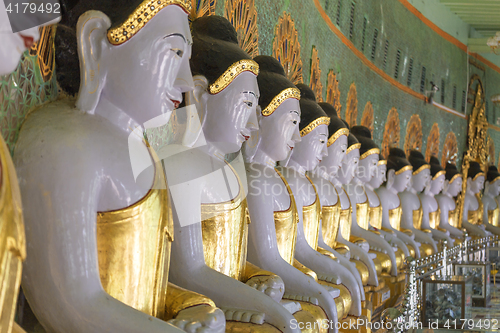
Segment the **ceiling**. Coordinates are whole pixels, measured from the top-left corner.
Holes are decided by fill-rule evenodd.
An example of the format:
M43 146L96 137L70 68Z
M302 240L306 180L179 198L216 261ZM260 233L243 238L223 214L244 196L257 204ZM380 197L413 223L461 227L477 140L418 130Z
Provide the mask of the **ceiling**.
M461 18L465 22L469 24L485 37L493 36L498 31L500 31L500 0L438 0L444 5Z

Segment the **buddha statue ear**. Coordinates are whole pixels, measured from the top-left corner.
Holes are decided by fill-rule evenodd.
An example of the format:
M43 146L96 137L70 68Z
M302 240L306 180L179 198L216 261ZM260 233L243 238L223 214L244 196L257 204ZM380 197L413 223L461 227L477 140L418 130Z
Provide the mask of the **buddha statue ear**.
M486 181L484 184L484 193L489 193L490 185L491 185L489 181Z
M387 173L387 177L386 188L389 189L394 185L395 177L396 177L394 169L390 169Z
M105 79L104 66L101 66L101 62L103 50L109 47L107 39L107 31L111 25L110 19L103 12L91 10L86 12L80 16L77 25L77 34L78 54L80 62L80 72L81 82L76 104L77 108L86 112L93 113L98 103Z
M187 119L186 130L183 137L183 145L189 147L193 147L198 140L202 131L202 125L205 118L206 107L206 102L208 95L208 79L201 75L196 75L193 77L194 85L194 90L190 91L186 93L187 115ZM205 140L203 140L204 144Z

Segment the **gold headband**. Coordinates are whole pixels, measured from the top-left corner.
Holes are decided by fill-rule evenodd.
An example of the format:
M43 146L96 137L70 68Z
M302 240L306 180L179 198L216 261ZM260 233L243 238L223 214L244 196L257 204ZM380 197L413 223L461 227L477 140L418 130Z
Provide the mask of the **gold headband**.
M378 163L379 167L381 165L387 165L387 160L379 160Z
M413 175L416 175L422 171L426 169L430 169L430 165L428 164L424 164L415 171L413 171Z
M332 145L340 136L344 135L348 136L349 134L349 130L346 128L341 128L332 135L330 137L328 140L327 145L328 147Z
M459 173L455 174L450 180L449 183L451 184L456 178L461 177L463 176Z
M323 124L328 126L330 122L330 118L328 117L320 117L313 121L307 126L300 131L301 138L308 134L312 131L318 126Z
M346 155L350 153L352 151L356 149L358 149L362 146L361 145L360 143L356 143L347 148L346 153Z
M295 99L300 100L300 90L296 88L289 88L284 90L277 95L273 99L266 108L262 111L262 115L264 116L268 116L270 115L286 100L290 98L294 98Z
M414 169L413 168L411 165L407 165L402 168L396 171L395 174L396 175L402 174L404 172L410 170L410 171Z
M250 71L257 76L259 72L259 65L254 61L249 59L245 59L237 62L230 66L214 83L209 86L209 90L210 94L216 94L220 92L228 86L237 76L246 71Z
M486 177L484 176L486 175L482 172L478 173L472 180L474 181L480 176Z
M445 174L446 172L444 170L440 170L439 173L438 171L434 177L432 177L432 180L434 180L438 178L440 176Z
M176 5L180 7L188 14L192 10L191 1L187 0L146 0L141 3L128 18L128 19L119 26L108 30L107 35L109 42L114 45L119 45L125 42L137 33L141 29L162 9L170 5Z
M493 179L490 183L491 184L492 184L498 180L500 180L500 176L497 176L497 177Z
M380 154L380 149L378 148L373 148L369 150L364 153L360 156L360 160L361 160L373 154L378 154L376 155Z

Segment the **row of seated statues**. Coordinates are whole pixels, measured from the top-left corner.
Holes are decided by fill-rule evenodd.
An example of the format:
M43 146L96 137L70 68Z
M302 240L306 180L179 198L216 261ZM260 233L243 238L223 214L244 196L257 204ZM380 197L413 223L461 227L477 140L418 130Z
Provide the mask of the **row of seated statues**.
M63 97L31 112L23 123L12 160L4 141L1 147L0 294L0 332L24 332L14 321L20 279L27 301L46 332L309 332L368 331L347 325L361 318L369 322L373 314L399 303L405 284L404 262L406 257L420 258L438 252L438 240L463 241L463 227L475 235L499 234L500 173L492 166L485 176L479 164L471 161L462 222L454 199L462 190L462 176L452 163L443 170L435 157L428 163L416 149L407 156L400 148L392 148L385 160L367 127L346 125L332 105L318 102L309 86L289 82L279 61L269 56L251 57L239 47L236 31L226 19L215 15L188 22L191 1L173 0L134 1L119 9L105 1L77 5L61 17L67 31L65 48L57 49L62 59L78 57L80 67L60 61L55 69L67 77L59 82ZM173 110L188 106L180 144L154 149L145 130L154 118L168 123ZM13 64L0 69L5 75L14 69L21 54L0 53ZM26 35L1 34L2 41L26 40ZM488 181L482 201L478 195Z

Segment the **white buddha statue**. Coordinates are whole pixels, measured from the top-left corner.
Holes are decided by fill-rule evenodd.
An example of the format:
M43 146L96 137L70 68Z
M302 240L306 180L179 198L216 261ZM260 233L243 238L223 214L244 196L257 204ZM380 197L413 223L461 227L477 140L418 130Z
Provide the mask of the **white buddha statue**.
M405 191L410 184L413 168L406 158L404 151L398 148L390 148L389 155L387 159L387 179L385 186L381 186L377 191L379 197L383 204L382 217L382 231L387 240L397 242L397 239L403 241L407 249L401 248L406 256L410 255L415 258L417 257L417 252L419 248L419 244L414 241L414 235L411 233L406 233L401 230L401 221L402 213L401 202L399 198L399 193Z
M422 228L423 207L419 195L431 182L431 175L430 164L426 162L424 157L420 151L415 150L411 150L408 159L413 168L413 172L411 182L406 191L401 192L399 196L401 200L402 212L401 227L411 231L415 236L415 240L421 243L419 251L416 251L416 258L425 257L438 251L437 245L433 239L430 230Z
M450 232L450 236L456 240L463 238L463 232L461 229L462 225L458 218L458 211L455 198L462 190L462 175L458 171L455 164L447 163L445 170L446 172L445 177L446 179L442 193L436 196L441 212L440 223L440 228L444 229Z
M326 256L318 251L318 237L320 225L321 204L314 184L306 172L314 170L322 159L327 153L328 129L330 119L316 101L313 91L307 86L303 84L297 85L301 92L301 116L300 129L301 141L298 142L287 160L281 163L284 167L278 168L288 183L293 193L299 214L299 221L297 227L297 240L295 250L295 258L302 264L316 273L320 284L340 289L340 296L335 299L337 306L337 312L339 320L347 318L353 303L355 308L352 314L357 316L361 315L361 306L360 289L352 273L338 262L332 254Z
M446 229L439 229L441 214L438 202L435 197L437 195L442 191L445 181L445 171L441 166L439 160L435 157L431 155L430 162L431 180L424 190L419 196L422 203L423 214L421 226L424 230L430 230L434 239L439 240L446 240L451 247L454 242Z
M281 276L285 284L285 302L297 301L303 309L314 315L317 321L337 317L336 303L326 288L318 283L318 274L300 264L296 259L297 233L299 218L295 197L283 175L276 168L277 161L287 159L292 151L301 140L299 129L301 114L300 92L286 77L283 68L277 60L268 56L259 56L254 59L260 66L258 80L260 92L258 117L259 130L245 145L247 165L247 178L249 186L248 205L251 221L249 228L248 260L261 267ZM334 290L336 298L340 294L339 290Z
M167 116L182 99L182 93L194 89L189 63L192 42L188 19L190 2L158 0L153 3L137 1L119 8L113 3L103 1L98 4L100 10L87 11L72 25L66 22L68 30L76 25L76 42L70 38L65 45L78 45L68 53L79 55L81 80L78 80L78 68L63 68L64 63L59 64L61 71L70 73L80 87L77 99L65 98L41 107L28 116L19 134L14 161L19 178L26 226L27 257L23 272L23 290L34 313L46 331L63 333L72 332L193 332L201 330L209 332L224 332L225 326L224 315L210 299L177 287L168 282L170 248L173 236L170 200L162 168L155 154L144 139L142 125L154 118ZM135 156L130 155L129 144L145 152L140 161L150 166L139 175L134 174ZM77 88L60 85L66 92ZM69 50L56 50L61 54ZM84 4L77 9L84 10Z
M484 193L482 199L483 207L483 222L487 230L495 235L500 235L499 215L500 211L500 207L497 201L496 202L496 197L500 195L500 174L495 166L491 165L489 168L487 174L487 180L485 184L485 188Z
M26 244L20 191L16 174L9 150L3 138L0 136L0 189L2 194L0 198L0 252L0 295L4 295L0 299L0 332L11 333L20 333L25 332L14 320L16 310L22 271L22 263L26 258ZM0 76L9 74L15 70L23 53L39 40L38 26L15 33L13 33L4 3L0 3ZM27 20L41 18L38 13L24 16ZM37 22L32 22L34 27Z
M480 197L480 192L484 189L485 175L480 165L478 162L472 161L469 165L467 184L467 189L465 194L462 221L462 226L466 229L470 236L485 237L490 234L485 228L483 221L483 216L484 212L483 208L483 204Z
M322 102L318 103L330 118L330 123L328 127L329 133L329 138L327 144L328 155L324 157L315 170L309 173L311 179L316 187L322 208L321 221L318 238L318 249L322 252L334 254L341 264L350 270L358 283L359 287L362 289L370 283L376 286L376 272L374 264L367 252L355 245L352 252L348 246L337 242L339 231L341 227L341 201L336 189L342 187L336 178L341 164L345 157L347 148L349 130L342 120L338 117L335 108L330 104ZM372 276L370 279L370 271L367 264L372 268ZM365 300L364 292L361 292L361 299ZM359 260L360 256L364 258L364 262Z
M238 332L249 330L268 332L299 332L291 323L294 319L291 312L279 303L284 291L283 281L277 276L247 262L248 227L250 223L247 208L245 170L242 159L226 162L225 155L240 151L243 143L250 138L251 132L257 130L256 110L260 96L257 80L259 65L238 46L237 34L230 22L219 16L207 16L195 20L190 28L193 34L193 50L191 65L195 80L195 88L190 99L194 101L202 122L200 128L188 128L187 131L200 132L193 146L198 148L188 150L163 160L166 169L173 200L175 240L172 246L171 279L174 283L208 296L226 312L226 332Z

